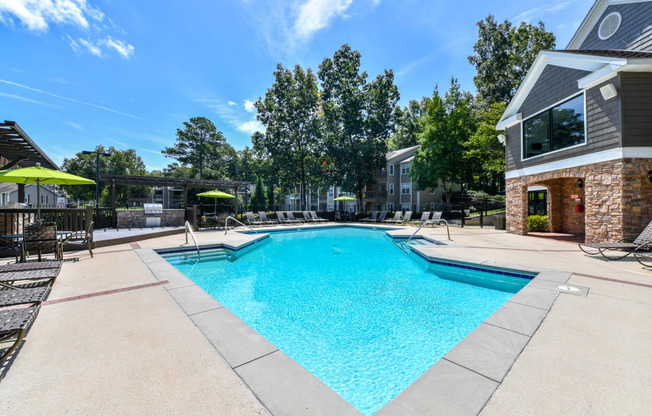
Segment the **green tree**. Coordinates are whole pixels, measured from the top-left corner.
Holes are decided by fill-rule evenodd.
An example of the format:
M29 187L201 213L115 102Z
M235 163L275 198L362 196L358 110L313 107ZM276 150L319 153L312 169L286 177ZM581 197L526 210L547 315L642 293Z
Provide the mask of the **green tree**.
M267 196L265 192L265 188L263 184L262 178L259 176L257 179L255 189L250 202L252 209L261 210L266 209L267 200Z
M220 159L220 150L225 147L226 141L222 133L216 129L215 125L208 119L204 117L195 117L184 123L184 130L177 129L177 137L173 147L166 147L162 152L165 156L173 158L185 165L188 165L197 169L199 178L204 178L204 171L206 167L211 168L211 164Z
M146 175L147 171L144 163L134 149L120 150L111 147L107 149L101 145L97 145L94 151L111 153L111 157L100 157L100 173L126 175ZM87 155L80 152L73 157L64 159L62 170L69 173L95 180L96 172L96 155ZM95 200L95 185L84 185L82 186L62 186L63 191L72 199L86 201ZM148 188L142 186L120 185L116 187L116 198L119 203L126 204L127 199L130 195L148 192ZM110 188L108 184L100 182L100 203L106 206L110 205Z
M545 25L540 21L536 26L522 21L517 28L507 20L502 23L498 24L492 14L483 20L478 22L478 40L474 46L474 55L468 57L469 61L477 69L477 74L474 78L479 100L487 104L498 102L509 102L524 78L537 55L541 51L555 48L555 37L553 33L545 30Z
M421 120L425 113L429 98L424 96L421 101L411 100L408 105L402 109L397 110L395 131L388 141L388 150L393 151L414 146L418 144L418 136L422 131L422 125Z
M324 125L324 142L329 155L327 169L332 179L345 190L355 192L359 201L363 200L363 188L375 180L376 170L384 166L388 140L394 126L399 95L398 89L394 83L394 76L392 70L386 70L371 82L367 82L367 72L360 72L360 53L351 49L349 45L344 45L335 53L333 58L325 58L319 68L318 74L322 84L322 102Z
M299 184L302 209L305 208L305 196L308 185L321 179L320 162L322 153L320 122L318 111L319 99L317 81L311 69L305 70L297 64L293 72L279 64L274 74L275 81L267 91L264 98L259 99L255 104L258 111L257 118L266 128L266 132L252 135L252 139L255 149L269 159L278 177L280 188L289 191Z
M432 98L428 103L423 121L423 132L419 136L420 147L416 154L410 173L419 190L429 189L433 190L441 184L445 189L447 202L449 202L456 184L463 184L473 179L465 152L465 145L476 130L473 108L473 98L470 93L462 91L456 79L452 77L450 90L441 98L436 86Z
M469 163L469 168L473 173L475 181L480 184L480 188L484 191L497 192L504 180L505 164L505 147L499 142L498 135L502 133L496 130L495 127L506 108L506 103L499 102L491 104L489 107L481 107L477 112L477 127L475 132L465 144L465 155Z

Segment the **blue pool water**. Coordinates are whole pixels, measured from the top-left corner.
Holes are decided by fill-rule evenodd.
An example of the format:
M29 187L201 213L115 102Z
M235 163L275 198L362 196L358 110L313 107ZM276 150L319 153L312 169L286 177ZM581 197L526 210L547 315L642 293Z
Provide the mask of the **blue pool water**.
M344 228L296 232L272 233L270 238L231 261L225 259L197 261L192 253L164 255L172 264L236 315L366 415L372 415L415 380L527 283L527 279L429 263L414 253L407 255L394 245L383 230Z

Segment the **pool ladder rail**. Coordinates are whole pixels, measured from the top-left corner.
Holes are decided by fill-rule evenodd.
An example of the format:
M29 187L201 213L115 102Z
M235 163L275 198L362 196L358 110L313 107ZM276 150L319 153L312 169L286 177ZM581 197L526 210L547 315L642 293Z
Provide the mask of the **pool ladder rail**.
M185 221L184 227L185 231L185 243L181 245L185 245L189 244L188 237L188 233L191 236L197 251L197 255L199 260L201 258L200 251L195 237L190 224L188 221Z
M228 226L229 220L231 220L247 228L257 234L257 231L252 228L249 226L241 222L235 218L229 215L225 220L225 235L227 234L228 230Z
M425 222L420 225L416 231L409 237L407 241L403 242L403 241L399 242L393 241L394 244L400 249L408 255L411 250L408 244L413 238L427 223L428 222ZM448 240L452 241L450 237L450 233L448 224L446 220L439 220L439 222L444 222L446 226Z

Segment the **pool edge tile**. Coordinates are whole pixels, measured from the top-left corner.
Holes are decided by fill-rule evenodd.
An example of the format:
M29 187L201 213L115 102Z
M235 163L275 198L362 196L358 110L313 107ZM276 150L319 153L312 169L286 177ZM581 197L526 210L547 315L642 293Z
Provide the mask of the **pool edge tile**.
M329 387L280 350L248 363L235 369L237 373L256 395L256 396L271 413L276 416L292 416L300 414L315 415L361 416L361 413Z
M377 412L375 416L431 415L471 416L479 414L498 387L499 383L445 359L441 359L391 401Z

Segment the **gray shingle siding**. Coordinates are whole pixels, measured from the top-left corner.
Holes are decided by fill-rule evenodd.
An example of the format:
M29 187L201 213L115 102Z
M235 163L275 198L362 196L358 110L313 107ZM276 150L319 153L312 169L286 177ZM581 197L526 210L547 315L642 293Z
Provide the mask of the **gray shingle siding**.
M622 80L620 91L623 98L623 141L625 146L652 146L652 73L621 73Z
M652 2L635 3L614 5L609 6L597 22L579 49L620 49L629 50L652 51ZM600 24L605 16L613 12L619 12L622 16L622 21L619 30L610 38L606 40L600 40L597 34Z
M528 167L560 160L619 147L622 145L621 94L607 101L602 98L599 88L608 83L612 83L620 90L620 78L619 76L586 91L586 112L585 116L586 130L586 145L576 147L543 155L537 158L521 161L521 123L509 128L506 133L508 139L506 147L506 167L507 171ZM529 115L536 114L542 109L547 107L580 90L576 87L578 79L584 76L583 71L570 70L566 74L570 79L559 80L559 84L566 85L571 81L575 86L573 92L556 95L552 92L545 102L536 107L532 105ZM546 85L550 85L551 79L545 81ZM543 88L539 95L544 98ZM526 102L532 97L528 96ZM528 117L523 113L523 118Z
M549 65L544 69L535 85L521 106L518 112L522 113L524 119L541 111L541 110L577 93L580 91L577 84L577 80L589 74L589 72L580 70L572 69Z

